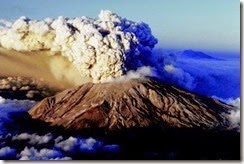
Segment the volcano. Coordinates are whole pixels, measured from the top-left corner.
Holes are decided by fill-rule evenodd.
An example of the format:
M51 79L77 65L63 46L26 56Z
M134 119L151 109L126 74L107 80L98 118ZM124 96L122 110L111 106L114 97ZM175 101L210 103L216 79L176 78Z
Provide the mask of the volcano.
M66 90L54 96L46 98L29 111L30 116L35 119L41 120L48 123L52 126L60 126L66 129L80 130L85 129L97 128L109 130L114 130L134 128L155 127L164 128L168 127L181 128L221 129L229 129L231 124L227 117L231 110L235 110L235 107L231 106L212 98L200 95L181 89L180 88L148 79L133 79L125 81L102 83L87 83L71 89Z
M189 50L185 50L182 52L180 52L180 57L187 57L197 59L217 59L204 53L200 51Z

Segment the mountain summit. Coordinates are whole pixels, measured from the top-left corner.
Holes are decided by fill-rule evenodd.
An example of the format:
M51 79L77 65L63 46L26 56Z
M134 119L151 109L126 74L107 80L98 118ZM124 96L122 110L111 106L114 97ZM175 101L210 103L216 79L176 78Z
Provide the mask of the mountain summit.
M190 50L185 50L181 52L180 53L180 57L187 57L197 59L217 59L204 53L200 51L196 51L189 49Z
M198 95L176 87L160 83L156 81L147 79L133 79L128 81L104 83L88 83L72 89L66 90L56 95L43 100L29 111L32 118L41 120L51 124L53 126L61 126L66 129L79 130L93 128L101 128L109 130L114 130L147 127L174 127L210 129L228 129L230 123L226 114L235 108L212 98Z

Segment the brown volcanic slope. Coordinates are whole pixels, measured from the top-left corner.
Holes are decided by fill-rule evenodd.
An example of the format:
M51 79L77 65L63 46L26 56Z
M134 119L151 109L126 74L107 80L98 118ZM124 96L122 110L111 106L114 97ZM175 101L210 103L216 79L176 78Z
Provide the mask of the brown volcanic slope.
M147 79L136 79L128 81L98 84L88 83L75 88L64 91L52 97L46 98L29 111L32 118L41 120L49 123L54 126L61 126L68 129L79 130L89 128L103 128L109 130L114 130L137 127L148 127L152 126L161 127L184 127L195 128L199 127L203 129L228 129L229 124L226 113L235 108L219 101L211 98L194 94L178 88Z

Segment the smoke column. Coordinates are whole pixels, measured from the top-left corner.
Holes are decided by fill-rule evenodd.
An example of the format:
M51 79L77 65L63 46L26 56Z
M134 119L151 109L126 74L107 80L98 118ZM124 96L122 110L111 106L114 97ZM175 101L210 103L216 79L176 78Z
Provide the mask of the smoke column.
M42 21L32 20L26 17L21 17L12 24L8 22L7 25L0 28L0 43L2 47L19 51L28 51L51 50L49 51L60 53L73 63L76 68L79 72L81 76L91 77L94 82L101 82L121 76L130 70L135 70L139 67L145 65L141 61L142 58L151 54L152 49L157 42L157 39L151 34L151 30L148 25L142 22L137 23L120 17L108 10L101 11L98 19L94 19L85 17L70 19L63 17L59 17L55 20L48 18Z

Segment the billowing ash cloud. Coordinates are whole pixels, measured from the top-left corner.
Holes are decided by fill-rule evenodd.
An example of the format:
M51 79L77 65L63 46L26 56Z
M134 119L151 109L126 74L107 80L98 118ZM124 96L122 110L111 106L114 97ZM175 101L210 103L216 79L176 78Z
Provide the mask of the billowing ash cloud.
M70 19L63 17L59 17L53 20L48 18L42 21L32 20L26 17L21 17L12 24L8 23L9 28L6 26L1 28L0 37L0 43L2 47L19 51L26 51L49 50L55 52L59 52L75 65L82 76L91 77L94 82L100 82L122 76L129 70L134 70L141 66L145 66L141 59L151 54L151 50L157 42L157 39L151 34L151 30L148 25L142 22L135 22L122 18L108 10L102 10L97 19L94 19L85 17Z
M119 82L128 80L133 79L143 78L149 76L147 77L156 76L155 72L155 68L148 66L142 66L144 67L140 67L134 71L135 70L131 70L126 73L126 74L116 78L117 79L112 79L113 82ZM106 81L110 82L112 80L110 79L105 81L106 83Z
M181 52L166 53L160 49L153 49L157 41L148 25L142 22L138 23L120 17L108 10L100 12L98 19L94 19L85 17L71 19L63 17L59 17L55 19L48 18L41 21L33 20L23 17L12 23L4 21L0 34L0 43L2 47L19 51L32 51L47 50L52 52L50 54L57 56L61 54L68 60L58 60L56 59L48 61L50 71L57 80L62 82L67 81L71 81L76 85L89 81L98 82L117 81L148 76L152 76L167 82L201 94L210 96L215 95L222 98L239 97L240 79L239 73L240 71L239 60L220 60L198 51L188 50ZM77 70L70 67L70 61L73 65ZM79 79L77 75L80 75Z
M4 19L0 19L0 24L4 24L2 25L6 27L11 27L12 26L12 22L10 22ZM4 27L1 28L4 29Z

